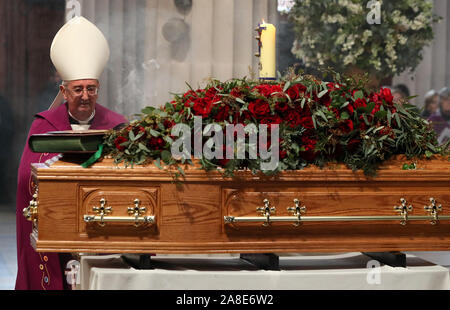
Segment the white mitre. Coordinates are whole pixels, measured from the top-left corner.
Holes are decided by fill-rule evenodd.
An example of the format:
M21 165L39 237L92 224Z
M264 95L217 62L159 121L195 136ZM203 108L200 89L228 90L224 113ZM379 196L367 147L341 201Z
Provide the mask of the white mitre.
M109 58L110 52L108 43L102 32L92 23L83 17L79 16L74 18L69 21L58 31L53 40L50 50L50 57L56 69L62 80L67 81L86 79L99 79ZM52 104L49 109L55 108L61 104L63 100L61 92Z

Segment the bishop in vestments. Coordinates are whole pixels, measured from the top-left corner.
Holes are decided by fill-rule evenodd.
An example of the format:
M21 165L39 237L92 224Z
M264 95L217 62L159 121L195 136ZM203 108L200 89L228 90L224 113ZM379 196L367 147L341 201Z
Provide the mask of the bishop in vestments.
M51 131L96 129L110 129L128 122L123 116L106 108L97 103L99 84L98 80L109 58L109 46L101 31L93 24L82 17L76 17L68 22L59 30L54 39L51 47L50 54L52 61L64 82L60 87L60 92L49 110L36 114L30 129L21 160L18 173L17 204L16 218L17 230L17 248L18 270L16 282L16 289L64 289L64 270L67 259L65 255L54 253L36 253L30 243L30 234L32 230L32 223L26 220L22 214L22 210L27 207L34 194L31 177L31 164L44 162L55 157L58 154L46 153L33 153L28 146L28 140L31 135Z

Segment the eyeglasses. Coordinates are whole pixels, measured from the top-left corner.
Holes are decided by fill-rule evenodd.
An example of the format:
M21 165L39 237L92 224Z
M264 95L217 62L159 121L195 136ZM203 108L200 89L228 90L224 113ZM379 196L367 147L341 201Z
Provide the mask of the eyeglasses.
M77 97L82 96L85 91L86 91L89 96L93 96L98 94L98 87L94 86L88 86L87 88L77 87L71 90L67 88L67 90Z

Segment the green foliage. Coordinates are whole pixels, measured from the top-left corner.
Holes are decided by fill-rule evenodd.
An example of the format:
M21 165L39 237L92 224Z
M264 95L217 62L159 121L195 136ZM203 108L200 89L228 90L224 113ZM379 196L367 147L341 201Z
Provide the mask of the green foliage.
M161 169L169 169L176 179L184 176L183 164L192 164L193 152L190 159L175 159L171 153L171 147L178 137L172 135L172 128L177 124L186 124L190 129L192 138L196 137L194 116L202 116L203 129L209 124L217 124L225 134L227 125L257 126L263 124L270 126L279 124L279 164L274 170L261 171L262 156L251 159L249 153L253 146L247 134L244 144L246 157L238 160L235 144L230 148L235 158L227 159L201 157L197 159L204 170L219 170L226 176L233 176L237 170L248 170L255 174L261 172L271 176L283 170L298 170L310 165L322 167L329 163L342 163L354 170L362 170L369 175L375 175L379 164L395 155L404 154L410 159L424 157L428 158L436 154L447 154L448 145L439 146L430 123L421 117L416 107L407 103L394 105L391 90L382 88L377 93L367 89L362 81L332 72L333 82L324 82L313 76L296 74L291 70L288 75L272 83L245 79L234 79L223 82L212 79L204 89L189 90L185 93L175 95L172 101L159 108L144 108L139 118L120 130L111 130L105 138L105 153L113 157L116 163L128 165L153 163ZM209 137L203 137L201 143L202 147Z

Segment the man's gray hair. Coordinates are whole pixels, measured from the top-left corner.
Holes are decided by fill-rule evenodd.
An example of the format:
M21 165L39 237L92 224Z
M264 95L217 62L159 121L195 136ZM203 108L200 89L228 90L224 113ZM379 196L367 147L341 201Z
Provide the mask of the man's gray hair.
M450 98L450 89L449 87L446 87L442 88L439 92L440 99L443 100Z

